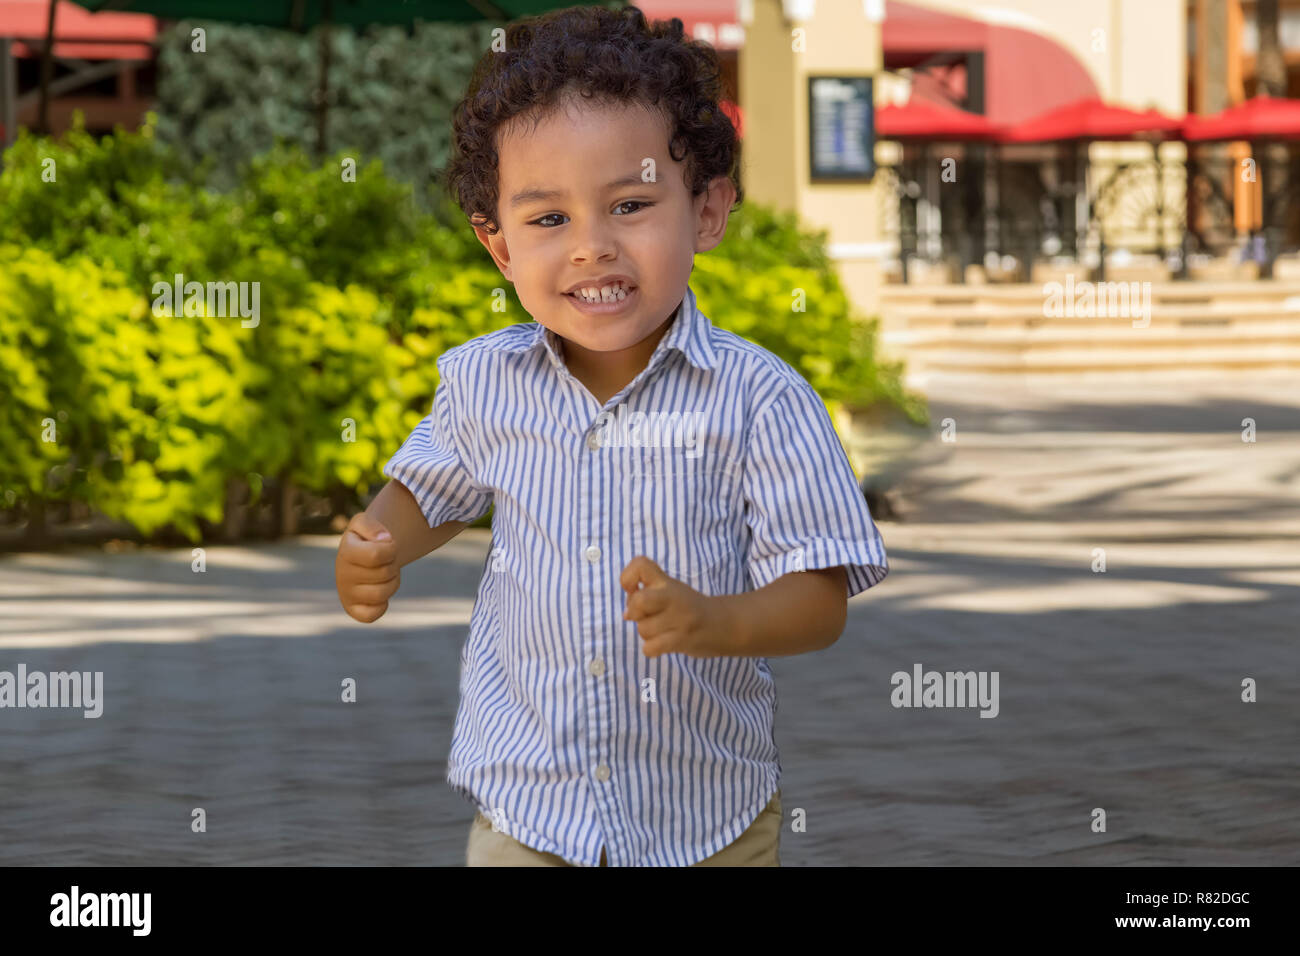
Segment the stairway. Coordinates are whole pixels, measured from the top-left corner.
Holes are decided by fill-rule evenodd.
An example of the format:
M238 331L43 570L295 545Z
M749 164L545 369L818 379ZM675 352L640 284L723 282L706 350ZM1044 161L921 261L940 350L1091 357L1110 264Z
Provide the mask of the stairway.
M1002 376L1101 379L1117 376L1179 376L1224 373L1300 373L1300 279L1149 283L1149 300L1138 283L1127 283L1135 305L1149 301L1149 324L1133 318L1141 309L1121 311L1113 286L1092 289L1106 303L1094 317L1079 297L1086 283L1058 285L1052 297L1044 284L886 286L882 291L880 348L884 357L906 361L908 386L921 387L934 376ZM1086 313L1070 316L1069 298Z

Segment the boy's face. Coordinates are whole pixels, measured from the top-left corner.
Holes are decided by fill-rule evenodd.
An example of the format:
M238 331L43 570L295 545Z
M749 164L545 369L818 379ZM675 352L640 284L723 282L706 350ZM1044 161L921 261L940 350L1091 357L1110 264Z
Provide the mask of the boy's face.
M684 164L669 157L667 120L637 105L601 105L571 98L533 129L531 120L503 126L498 139L499 198L496 221L501 229L494 237L475 229L530 316L565 340L584 361L617 362L625 359L672 317L685 292L695 253L710 250L722 240L736 189L725 176L715 179L706 193L693 198L684 181ZM565 292L578 283L611 275L626 276L634 288L625 301L602 313L585 309Z

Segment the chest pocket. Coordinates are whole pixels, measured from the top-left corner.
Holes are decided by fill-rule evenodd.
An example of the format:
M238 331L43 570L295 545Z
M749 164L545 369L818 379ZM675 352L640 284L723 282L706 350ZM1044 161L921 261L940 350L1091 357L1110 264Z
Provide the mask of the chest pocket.
M706 454L688 459L681 448L641 448L633 455L624 485L633 555L646 555L671 576L706 594L717 594L725 563L731 560L736 546L735 537L738 520L737 501L739 476L737 459Z

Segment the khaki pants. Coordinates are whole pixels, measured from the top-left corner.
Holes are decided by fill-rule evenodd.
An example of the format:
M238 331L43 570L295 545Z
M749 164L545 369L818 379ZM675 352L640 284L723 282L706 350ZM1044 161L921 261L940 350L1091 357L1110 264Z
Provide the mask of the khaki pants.
M735 841L718 852L694 865L699 866L779 866L779 839L783 821L779 788L769 803L750 826ZM560 856L536 850L521 843L503 832L494 832L490 820L477 811L470 830L467 851L467 866L572 866ZM599 865L608 865L603 847Z

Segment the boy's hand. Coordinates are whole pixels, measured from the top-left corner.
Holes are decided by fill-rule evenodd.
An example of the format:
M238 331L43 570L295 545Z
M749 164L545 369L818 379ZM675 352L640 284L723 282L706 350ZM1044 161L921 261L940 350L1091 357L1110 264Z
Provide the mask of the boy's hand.
M400 571L396 562L396 546L391 534L378 520L363 511L352 518L342 536L336 559L336 586L343 609L358 622L371 623L386 613L389 598L397 591L400 584Z
M620 584L629 595L624 619L634 621L643 642L642 649L646 657L655 657L665 653L681 653L691 657L707 658L734 655L734 619L723 599L704 595L680 581L669 576L647 556L637 556L630 561L621 574Z

